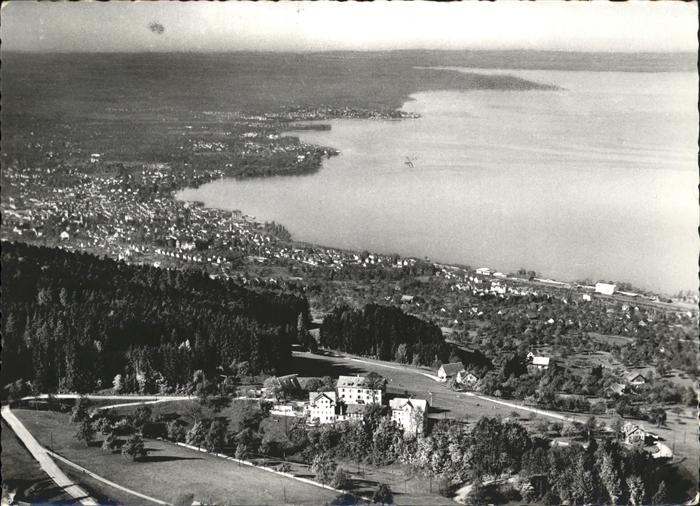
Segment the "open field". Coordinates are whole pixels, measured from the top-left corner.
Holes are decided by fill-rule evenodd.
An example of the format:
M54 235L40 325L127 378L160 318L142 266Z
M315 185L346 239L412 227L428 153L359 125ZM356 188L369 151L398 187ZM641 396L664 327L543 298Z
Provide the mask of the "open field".
M1 436L2 442L2 452L1 456L2 466L2 481L9 489L17 492L16 499L37 502L49 501L71 503L72 497L61 490L44 472L39 465L15 435L11 428L3 420Z
M321 504L333 500L337 494L330 491L277 476L261 470L237 464L161 441L147 440L146 445L150 452L146 461L133 462L118 455L105 453L98 446L102 436L89 448L73 439L76 427L68 422L68 415L50 412L35 413L25 410L16 410L16 414L42 444L53 447L55 451L70 460L102 476L140 492L168 502L187 492L193 493L197 500L246 505L275 504Z
M350 461L341 461L337 464L352 473L356 492L360 494L371 496L378 483L386 483L392 491L394 498L394 503L398 505L414 506L427 505L454 505L454 500L438 495L438 483L436 478L431 479L413 470L409 466L400 464L378 467L367 464L357 464Z

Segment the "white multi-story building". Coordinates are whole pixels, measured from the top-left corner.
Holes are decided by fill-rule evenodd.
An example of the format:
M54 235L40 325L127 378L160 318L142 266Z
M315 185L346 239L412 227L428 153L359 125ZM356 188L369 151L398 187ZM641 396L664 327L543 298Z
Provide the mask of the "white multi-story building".
M348 405L353 404L382 404L382 388L374 388L368 384L367 377L358 376L339 376L337 383L338 400L343 402Z
M427 418L428 406L427 401L422 399L400 398L390 399L391 419L408 434L422 435L424 431Z
M595 284L595 292L598 293L606 295L613 295L615 292L617 288L615 284L601 283L600 282Z
M336 420L336 407L337 403L336 394L334 391L329 391L325 392L309 392L309 406L308 404L309 415L308 420L310 424L321 424L334 423Z

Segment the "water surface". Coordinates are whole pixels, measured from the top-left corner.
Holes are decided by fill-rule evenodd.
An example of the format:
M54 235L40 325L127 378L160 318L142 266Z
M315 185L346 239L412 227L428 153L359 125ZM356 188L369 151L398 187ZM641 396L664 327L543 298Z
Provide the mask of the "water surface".
M418 93L403 108L423 115L420 119L400 121L356 120L330 120L332 130L295 132L303 141L338 148L342 154L325 162L322 170L315 175L239 181L225 179L179 193L180 198L204 201L207 206L241 210L260 219L282 222L296 239L334 246L416 256L508 271L524 267L564 281L584 278L629 281L641 287L671 292L696 287L698 250L697 75L693 73L655 73L510 70L502 72L562 87L557 91L441 91ZM413 169L405 164L406 156L413 160Z

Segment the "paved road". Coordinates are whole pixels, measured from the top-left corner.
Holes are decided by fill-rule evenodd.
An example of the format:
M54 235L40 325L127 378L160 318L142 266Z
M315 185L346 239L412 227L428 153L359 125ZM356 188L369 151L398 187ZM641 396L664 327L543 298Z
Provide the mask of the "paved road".
M57 485L72 497L80 502L83 506L98 506L99 503L87 493L84 489L77 485L65 475L51 458L47 450L41 446L21 422L11 411L8 406L3 406L1 411L2 416L35 459L40 465L42 469Z
M197 397L191 396L163 396L115 395L98 395L86 394L81 397L93 400L120 400L124 401L129 400L134 402L125 402L95 407L94 410L106 410L123 407L162 403L165 402L195 399ZM56 394L51 396L55 399L76 399L82 396L78 394ZM27 401L48 398L48 394L42 394L37 396L28 396L21 399L23 401Z
M76 399L80 397L85 397L94 400L121 400L144 401L169 401L186 400L196 398L192 396L171 396L149 395L109 395L87 394L83 395L77 394L52 394L51 396L55 399ZM47 399L50 394L42 394L37 396L27 396L19 399L24 401L40 399Z

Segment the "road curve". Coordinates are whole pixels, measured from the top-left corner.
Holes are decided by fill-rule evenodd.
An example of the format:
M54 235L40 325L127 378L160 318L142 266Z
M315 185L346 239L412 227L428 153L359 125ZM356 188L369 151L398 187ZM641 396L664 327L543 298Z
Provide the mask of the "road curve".
M43 471L62 489L81 504L85 506L97 506L100 504L93 498L82 488L69 479L50 457L46 449L42 447L16 416L11 411L8 405L2 407L1 413L3 418L12 429L35 459L40 465Z

